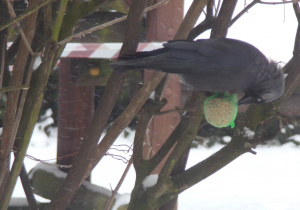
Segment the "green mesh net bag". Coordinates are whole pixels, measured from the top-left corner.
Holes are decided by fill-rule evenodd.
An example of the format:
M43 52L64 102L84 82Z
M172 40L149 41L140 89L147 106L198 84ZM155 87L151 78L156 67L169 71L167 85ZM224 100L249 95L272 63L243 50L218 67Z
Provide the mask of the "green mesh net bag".
M226 127L230 125L232 129L233 127L234 129L235 125L234 121L236 117L238 109L238 102L237 95L235 94L230 94L226 93L222 95L218 93L216 93L216 94L206 99L204 103L204 114L207 121L209 123L215 127L221 128L222 127Z

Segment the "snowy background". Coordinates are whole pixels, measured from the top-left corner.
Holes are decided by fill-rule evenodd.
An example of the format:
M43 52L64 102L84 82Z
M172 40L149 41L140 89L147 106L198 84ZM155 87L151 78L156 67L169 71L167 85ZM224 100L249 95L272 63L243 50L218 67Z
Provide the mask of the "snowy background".
M238 210L242 209L247 210L298 210L300 206L300 147L295 146L292 142L282 146L276 145L267 145L256 147L257 155L247 154L243 155L227 166L208 178L182 193L179 197L179 210L197 210L201 209L208 210ZM102 186L108 189L115 188L126 166L126 164L107 155L95 169L92 174L92 183ZM46 136L43 130L44 125L50 121L37 125L27 154L43 160L48 160L56 157L56 140L57 130L53 128L50 138ZM208 149L202 146L191 149L190 155L188 161L188 167L193 165L206 158L220 149L223 146L218 144ZM130 193L133 188L135 179L135 173L132 166L122 186L118 193L125 194ZM123 133L114 144L119 145L126 144L130 146L133 142L134 132L129 131L130 135L125 139ZM18 180L16 189L13 195L15 197L25 197L21 184ZM25 163L28 170L38 163L38 162L26 158ZM128 154L111 151L111 153L122 155L129 158ZM124 197L129 199L129 195Z
M197 210L201 209L208 210L241 210L255 209L260 210L300 210L300 148L291 143L282 146L276 145L267 145L256 147L257 155L245 154L215 174L182 193L179 198L179 210ZM242 40L253 44L268 56L278 61L287 62L292 55L294 39L297 26L296 19L291 4L285 5L262 5L260 4L255 6L244 16L230 28L228 37ZM47 124L52 120L49 117L49 120L36 126L30 146L27 153L30 155L42 160L52 159L56 157L56 144L57 130L53 129L50 137L47 137L42 129ZM100 185L109 189L115 187L126 166L122 161L116 160L109 156L106 156L92 173L92 183ZM210 148L201 147L191 150L188 162L188 167L192 166L220 149L222 145L216 145ZM130 193L134 185L135 176L134 169L131 168L119 192L123 194ZM124 138L122 134L115 144L123 144L132 145L134 134L132 131L128 137ZM19 181L13 195L15 197L25 197ZM28 171L38 163L38 162L26 158L25 163ZM236 13L241 10L244 6L245 1L240 1L237 6ZM205 38L209 37L209 32L203 34L200 38Z

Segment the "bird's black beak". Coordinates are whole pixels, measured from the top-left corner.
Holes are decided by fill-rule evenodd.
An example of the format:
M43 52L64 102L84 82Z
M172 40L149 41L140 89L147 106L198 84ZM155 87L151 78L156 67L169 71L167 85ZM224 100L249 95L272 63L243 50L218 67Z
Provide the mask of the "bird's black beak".
M244 95L246 96L244 96L238 101L238 105L244 105L248 104L255 103L255 101L256 101L254 97L247 94Z

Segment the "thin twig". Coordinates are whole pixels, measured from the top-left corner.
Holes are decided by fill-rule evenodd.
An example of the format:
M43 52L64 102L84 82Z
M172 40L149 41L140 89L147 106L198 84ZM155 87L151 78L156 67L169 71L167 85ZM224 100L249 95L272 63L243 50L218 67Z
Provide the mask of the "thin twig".
M58 45L62 45L65 44L75 38L79 38L85 35L93 32L97 30L99 30L112 25L118 23L127 19L128 15L121 17L97 26L83 31L74 35L71 36L59 42L58 41ZM146 8L144 12L148 12L154 9L164 5L168 3L170 1L168 0L163 0L153 5Z
M261 2L258 0L253 0L249 5L245 7L242 11L231 20L230 25L231 27L244 13L249 12L247 11L255 5L255 4Z
M65 165L53 163L49 163L46 161L51 161L56 160L62 158L64 158L68 156L73 156L77 154L78 152L74 153L70 155L67 155L60 157L44 160L39 159L33 156L26 154L25 157L31 160L36 161L42 163L46 165L55 166L61 168L71 168L72 165ZM16 150L11 151L14 153L15 153L19 152Z
M122 161L122 162L126 164L130 161L124 157L120 155L113 154L109 153L104 154L107 156L110 156L116 160Z
M32 55L34 55L34 53L23 30L21 27L20 23L18 22L16 22L16 24L20 32L23 39L28 50L31 54ZM16 18L16 13L15 13L12 5L10 1L11 0L6 0L8 7L8 8L11 18Z
M217 18L211 17L210 18L207 14L207 18L191 30L191 32L189 35L188 40L192 40L205 31L212 28L213 25L216 19ZM278 4L282 4L293 3L293 1L275 2L265 2L258 0L253 0L249 5L245 6L245 8L234 17L230 22L230 26L231 26L250 9L256 4ZM295 1L298 2L299 2L299 0ZM214 15L217 15L217 11L216 14ZM218 6L219 8L219 3ZM295 3L294 4L295 6Z
M78 152L75 152L71 154L58 157L49 159L45 159L43 160L35 157L28 154L25 155L25 157L31 160L39 162L44 164L58 167L63 168L71 168L72 165L65 165L53 163L49 163L49 161L53 161L59 159L68 158L66 157L74 156L78 154ZM109 153L107 153L104 155L110 156L115 159L117 160L121 160L123 162L127 164L130 160L128 160L124 157L123 156ZM122 151L125 153L128 153L131 148L128 150L119 150L117 149L115 150ZM16 151L18 150L13 150L14 153L18 152ZM114 148L110 148L110 150L112 149L116 149Z
M132 148L132 144L131 146L125 144L121 144L119 145L112 145L112 147L108 150L114 150L122 152L126 154L127 154L133 150ZM128 149L119 149L119 147L124 147Z
M0 93L12 91L24 89L22 90L26 90L29 89L29 85L22 85L20 86L15 86L2 88L0 89Z
M59 4L59 8L57 14L56 19L53 24L51 38L53 41L58 42L58 39L61 28L65 14L67 10L67 7L69 0L61 0Z
M33 67L37 56L38 55L34 53L32 57L31 58L30 64L28 70L28 72L25 79L25 85L23 85L27 87L21 89L23 89L23 90L20 96L20 99L18 108L16 113L15 126L14 130L17 132L19 125L22 116L25 103L29 87L33 71Z
M159 112L160 113L155 113L155 116L158 116L168 114L174 112L183 113L187 111L195 111L195 109L193 108L181 108L177 107L174 109L172 109Z
M292 3L299 2L299 0L294 1L296 0L292 1L288 1L276 2L270 2L260 1L257 3L264 4L269 4L276 5L283 4Z
M124 180L127 175L130 168L132 164L133 160L132 155L130 159L131 160L129 160L127 165L115 189L113 191L112 189L112 194L104 210L108 210L111 209L113 202L114 199Z
M219 12L221 4L221 2L222 1L218 0L218 2L217 6L215 10L215 16L216 14L216 17Z
M43 7L48 4L52 2L54 0L45 0L36 7L27 11L27 12L20 15L11 20L7 23L1 26L0 27L0 31L1 31L10 26L17 23L18 22L28 16L40 9L42 7Z
M0 53L1 57L0 60L1 58L0 71L0 87L2 87L3 79L5 68L6 51L6 42L8 41L3 39L2 43L0 43L0 48L1 52ZM0 99L1 97L1 91L0 93Z
M294 1L290 1L276 2L266 2L258 0L253 0L249 5L245 7L242 11L231 20L230 25L230 26L232 25L245 13L257 3L262 4L278 5L279 4L296 3L300 1L298 0Z

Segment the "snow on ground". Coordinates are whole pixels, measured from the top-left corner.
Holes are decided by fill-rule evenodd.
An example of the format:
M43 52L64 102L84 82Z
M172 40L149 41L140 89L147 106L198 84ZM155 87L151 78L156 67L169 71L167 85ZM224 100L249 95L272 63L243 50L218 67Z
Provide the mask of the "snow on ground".
M179 201L179 210L192 210L200 209L210 210L221 209L240 210L238 209L249 210L257 209L260 210L294 210L299 209L300 205L299 192L300 194L300 148L291 144L280 146L259 146L256 150L258 155L245 154L227 166L205 180L199 183L181 194ZM192 149L189 159L188 166L191 166L211 153L215 152L222 147L218 145L210 149L201 148L197 149Z
M300 206L300 148L291 143L281 146L259 146L256 150L258 155L245 154L221 170L194 186L182 193L179 198L179 210L196 210L200 209L209 210L241 210L251 210L255 209L260 210L298 210ZM110 156L106 156L97 167L92 174L92 183L111 189L115 187L126 166L121 160L116 160ZM33 139L28 150L28 154L42 160L55 158L56 154L56 129L53 129L50 138L46 137L43 132L37 126L34 132ZM188 162L188 167L192 166L220 149L222 145L216 145L209 149L202 147L191 150ZM135 179L135 174L132 166L119 192L122 194L131 192ZM130 146L133 140L134 135L132 131L126 139L121 135L115 144L118 145L126 144ZM15 197L24 197L21 185L19 181L13 195ZM28 172L37 162L26 158L25 162ZM117 153L129 158L129 154ZM117 154L116 149L109 152Z

